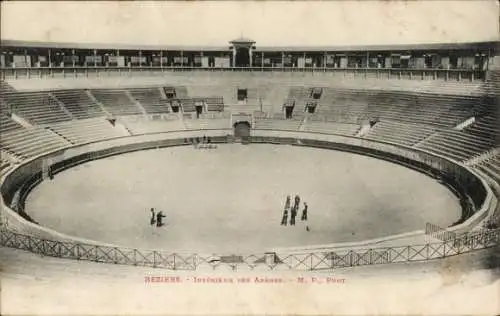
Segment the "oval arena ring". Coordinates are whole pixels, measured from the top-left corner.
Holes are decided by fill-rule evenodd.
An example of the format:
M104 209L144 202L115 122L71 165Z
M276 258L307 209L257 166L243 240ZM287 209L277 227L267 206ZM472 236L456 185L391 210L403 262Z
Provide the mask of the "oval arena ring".
M180 67L130 67L10 68L2 72L2 177L1 188L2 202L0 238L2 245L54 257L178 269L196 269L201 266L216 267L215 262L229 263L231 268L329 269L374 264L431 260L492 247L498 242L498 191L499 173L498 126L498 70L488 72L413 69L406 71L378 68L364 70L329 68L307 72L291 68L269 69L262 67ZM286 196L290 196L292 205L297 194L300 198L294 226L290 207L283 222ZM151 209L164 215L161 227L151 220ZM301 217L307 202L307 221Z

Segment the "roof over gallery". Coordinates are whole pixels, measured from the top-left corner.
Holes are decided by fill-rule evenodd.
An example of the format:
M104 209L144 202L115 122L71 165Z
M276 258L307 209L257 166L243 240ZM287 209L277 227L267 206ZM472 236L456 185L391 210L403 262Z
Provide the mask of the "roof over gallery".
M437 50L485 50L489 49L497 51L500 50L500 41L487 41L485 42L447 43L407 44L389 45L375 45L327 46L256 46L255 52L321 52L325 51L330 52L361 51L417 51L424 50L428 51ZM119 50L180 51L229 51L229 45L225 46L190 46L168 45L142 45L124 44L102 43L91 43L49 42L35 41L13 40L0 40L1 48L45 48L60 49ZM240 38L229 42L232 43L257 43L249 38Z

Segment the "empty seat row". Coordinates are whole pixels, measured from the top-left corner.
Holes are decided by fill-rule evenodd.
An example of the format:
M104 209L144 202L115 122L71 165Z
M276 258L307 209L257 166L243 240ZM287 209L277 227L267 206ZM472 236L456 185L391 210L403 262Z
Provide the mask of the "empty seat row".
M301 125L302 121L296 120L286 120L268 119L262 118L264 119L256 119L255 122L255 129L270 130L282 130L297 131Z
M469 134L463 131L453 130L441 130L416 145L415 147L449 157L458 161L463 161L484 153L494 146L494 141L490 139L486 139Z
M304 125L303 130L307 132L311 132L329 134L336 134L350 136L354 136L357 132L359 130L360 126L356 124L351 124L331 122L307 121Z
M138 135L152 133L158 133L174 131L179 131L186 130L186 127L180 119L173 117L171 119L153 120L148 120L132 122L127 122L126 126L131 133L135 135Z
M10 108L12 112L18 115L34 124L47 124L64 121L68 121L74 118L66 112L58 101L45 92L31 92L27 93L12 93L1 95Z
M7 113L2 112L1 114L0 112L0 133L2 133L22 128L22 126L17 123L10 118L7 114Z
M374 140L394 143L406 146L412 146L417 143L428 137L436 131L436 127L417 124L388 121L382 121L375 124L363 138Z
M94 119L79 120L70 122L65 122L51 125L50 129L68 140L73 144L81 144L104 140L123 136L123 134L114 126L104 118L96 118Z
M218 129L226 129L231 127L230 124L230 120L225 118L213 119L200 118L198 119L185 119L184 122L186 129L191 130L197 130Z
M134 100L133 100L127 95L125 90L91 90L92 95L93 94L97 101L101 103L107 111L113 115L117 116L126 115L135 115L142 114L141 109L136 105Z
M150 114L161 113L170 113L170 105L168 100L163 97L158 87L152 87L150 88L140 88L128 89L132 97L136 100L142 105L146 112Z
M26 129L20 129L13 131L3 133L0 142L1 147L13 153L17 156L24 159L29 158L48 153L52 151L64 148L71 145L71 143L55 133L45 128L37 127Z
M474 167L480 170L487 174L490 178L500 185L500 154L497 154L492 157L482 162Z
M55 98L62 102L67 110L77 119L81 119L106 116L106 113L102 110L100 106L93 101L85 90L60 90L51 92Z

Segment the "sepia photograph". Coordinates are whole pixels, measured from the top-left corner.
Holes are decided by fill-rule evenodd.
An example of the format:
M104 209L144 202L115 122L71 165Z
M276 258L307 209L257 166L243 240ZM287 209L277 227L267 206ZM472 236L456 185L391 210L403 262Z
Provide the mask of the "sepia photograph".
M1 1L0 59L0 315L500 315L500 5L498 0L196 1Z

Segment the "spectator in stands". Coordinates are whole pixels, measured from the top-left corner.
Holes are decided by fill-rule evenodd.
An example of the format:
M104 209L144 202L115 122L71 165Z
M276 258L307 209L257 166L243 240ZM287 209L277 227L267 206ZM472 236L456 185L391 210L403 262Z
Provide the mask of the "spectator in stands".
M157 227L160 227L164 225L163 222L163 218L167 216L163 214L161 210L160 212L157 213L156 217L156 221Z
M209 137L207 137L207 143L210 144L211 144L211 138Z
M281 224L282 226L286 226L287 225L288 217L288 210L289 209L285 208L283 214Z
M204 144L207 143L207 138L205 134L203 137L203 142Z
M304 208L302 212L301 220L303 221L307 221L308 210L308 206L306 202L304 202Z

